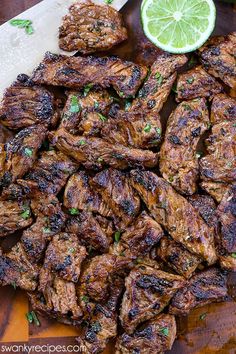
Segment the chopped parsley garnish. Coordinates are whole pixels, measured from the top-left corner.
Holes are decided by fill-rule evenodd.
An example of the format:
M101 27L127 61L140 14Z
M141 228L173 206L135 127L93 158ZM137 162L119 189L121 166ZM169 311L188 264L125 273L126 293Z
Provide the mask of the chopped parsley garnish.
M86 141L82 139L78 142L79 143L77 144L81 146L86 144Z
M97 109L99 108L99 102L96 101L94 104L94 108Z
M152 127L150 123L147 123L143 130L145 130L143 131L147 133L150 132L150 131Z
M158 85L161 85L163 81L163 77L162 76L158 71L155 75L155 77L157 80Z
M120 97L124 97L125 95L123 91L120 91L119 94Z
M100 113L98 113L100 120L104 122L107 121L107 118L103 115Z
M98 163L101 163L105 160L103 158L99 157L97 160Z
M169 182L173 182L174 181L174 177L172 176L171 176L168 178Z
M93 83L89 83L91 84L87 84L84 88L83 95L86 97L94 85Z
M233 127L236 127L236 123L235 124L234 122Z
M130 102L132 101L126 100L125 105L125 111L128 111L131 106L132 103Z
M187 104L183 104L184 109L187 111L192 111L192 110L191 106Z
M121 235L121 231L116 231L114 235L115 242L118 243L120 239Z
M177 93L177 84L175 83L172 88L172 92Z
M73 215L78 215L79 214L79 210L76 208L70 208L69 211L70 214Z
M232 256L235 260L236 258L236 253L231 253L231 258Z
M10 20L9 23L13 26L15 26L19 28L24 28L26 33L26 34L30 35L34 33L34 30L32 25L32 21L30 20L16 19L12 19L14 20Z
M34 311L30 311L32 312L28 312L26 315L26 317L29 323L31 324L33 323L37 325L38 326L40 326L40 323L37 317L37 316Z
M11 284L13 287L15 291L17 287L16 285L16 282L12 282Z
M78 97L74 95L71 97L70 110L68 110L72 113L76 113L80 112L81 108L80 103L79 105Z
M207 314L208 313L202 313L199 317L200 320L204 320L206 318Z
M23 212L20 214L23 219L28 220L26 219L30 218L31 212L30 208L26 207L25 207Z
M48 227L44 227L43 230L44 233L50 233L51 231L52 230Z
M192 76L191 78L187 78L186 81L188 84L192 84L194 82L194 78Z
M89 297L87 296L83 296L81 297L81 301L82 301L86 303L90 302L89 301Z
M71 247L73 248L69 248L69 253L74 253L75 252L75 248Z
M24 152L25 155L29 157L31 157L33 154L33 149L31 148L25 147Z
M164 328L160 328L160 332L165 336L168 336L169 334L169 329L166 327L162 327Z
M188 64L188 66L191 66L196 64L197 62L196 58L195 58L192 56L189 61Z
M158 135L161 135L161 128L156 128L156 133L157 131Z
M112 4L114 0L105 0L103 1L107 4Z

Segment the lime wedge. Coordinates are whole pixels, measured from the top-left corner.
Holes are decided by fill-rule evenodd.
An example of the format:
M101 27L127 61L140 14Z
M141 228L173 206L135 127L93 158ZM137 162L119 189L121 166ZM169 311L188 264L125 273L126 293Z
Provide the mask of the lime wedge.
M212 0L143 0L141 7L141 16L143 28L146 35L155 45L164 50L173 53L186 53L195 50L204 44L211 34L215 26L216 15L216 11L214 3Z

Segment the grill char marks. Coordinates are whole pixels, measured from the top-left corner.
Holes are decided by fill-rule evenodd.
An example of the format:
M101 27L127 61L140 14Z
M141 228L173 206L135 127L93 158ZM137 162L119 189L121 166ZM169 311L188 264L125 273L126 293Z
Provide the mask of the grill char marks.
M35 85L31 79L26 75L23 74L18 76L16 81L6 90L0 106L0 119L1 123L11 129L19 129L28 127L34 124L42 124L49 125L54 123L53 120L54 109L53 104L53 97L51 93L41 86Z
M58 55L47 52L43 61L34 72L33 77L33 81L38 84L44 84L56 86L62 86L77 89L81 88L91 83L96 84L104 88L111 86L114 88L121 97L130 97L134 96L147 74L147 68L127 61L123 61L117 57L112 56L110 57L69 57L61 55Z
M91 0L87 0L80 3L74 3L69 9L69 14L64 17L63 22L59 30L59 44L60 48L66 51L78 51L84 54L93 53L97 51L105 51L110 49L114 46L127 39L127 31L123 24L122 17L120 13L110 6L101 6L94 4Z
M160 158L160 170L164 178L170 182L180 193L190 195L196 192L197 186L197 181L199 173L199 165L196 153L198 143L201 137L208 128L209 122L208 112L205 99L199 99L181 103L171 115L167 123L167 128L164 141L161 147Z

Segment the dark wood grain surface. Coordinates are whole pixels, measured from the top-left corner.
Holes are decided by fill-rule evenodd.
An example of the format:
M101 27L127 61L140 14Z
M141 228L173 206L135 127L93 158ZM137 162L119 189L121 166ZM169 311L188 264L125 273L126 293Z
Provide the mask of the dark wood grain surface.
M232 299L227 303L213 304L193 311L188 317L178 318L178 337L170 354L236 354L236 304ZM41 327L28 325L24 314L28 311L28 303L26 295L19 290L16 291L11 287L0 288L0 354L2 344L17 344L26 343L29 345L42 345L46 344L59 345L72 345L76 344L75 337L79 333L76 329L56 323L55 321L40 317ZM122 10L126 23L129 29L129 40L113 51L126 59L132 59L136 61L145 59L147 61L152 60L156 53L149 50L141 29L139 15L140 0L130 0ZM236 29L236 12L233 6L216 0L217 10L217 22L214 34L225 34ZM0 24L19 14L23 11L41 1L38 0L0 0ZM173 96L162 112L164 122L173 108ZM229 283L232 297L236 299L236 275L234 275ZM112 342L105 354L114 354L114 346ZM0 139L3 141L1 137L2 132L0 130ZM201 316L204 312L205 316ZM35 353L34 349L31 353Z

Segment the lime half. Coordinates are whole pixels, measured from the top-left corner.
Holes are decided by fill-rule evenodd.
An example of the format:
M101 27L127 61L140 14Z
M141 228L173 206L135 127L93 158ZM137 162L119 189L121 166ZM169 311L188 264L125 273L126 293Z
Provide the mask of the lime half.
M216 11L214 3L212 0L143 0L141 7L141 17L144 31L146 35L155 45L164 50L173 53L186 53L195 50L204 44L211 34L215 25L216 15Z

